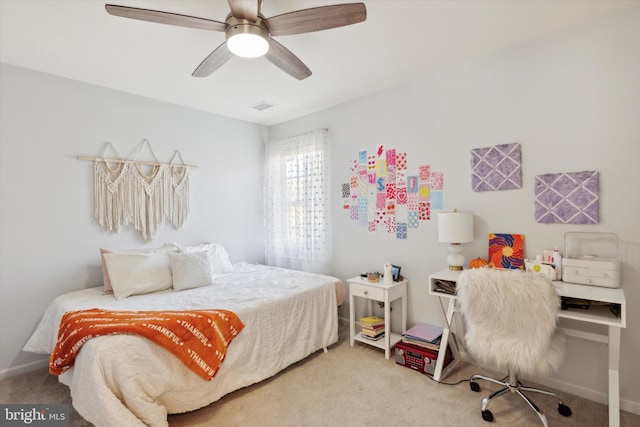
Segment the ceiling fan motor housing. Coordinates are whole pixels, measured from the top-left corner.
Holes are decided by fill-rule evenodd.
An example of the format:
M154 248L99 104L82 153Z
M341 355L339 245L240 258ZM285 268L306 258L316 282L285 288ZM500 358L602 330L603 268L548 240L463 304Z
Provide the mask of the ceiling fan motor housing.
M230 51L239 56L247 58L253 58L262 56L269 50L269 41L270 35L268 30L259 17L255 23L244 19L239 19L231 16L226 20L227 26L225 33L227 45Z

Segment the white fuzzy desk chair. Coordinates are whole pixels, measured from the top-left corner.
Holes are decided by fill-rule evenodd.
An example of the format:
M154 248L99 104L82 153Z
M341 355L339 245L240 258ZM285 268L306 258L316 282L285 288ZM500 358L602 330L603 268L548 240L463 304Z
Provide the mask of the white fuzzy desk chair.
M481 375L474 375L469 379L472 391L480 391L477 379L487 380L505 387L483 398L481 408L483 420L493 421L493 414L486 408L492 399L510 391L521 396L537 414L544 425L548 426L546 415L522 392L535 392L555 396L559 401L558 411L565 416L571 416L571 411L553 392L523 386L518 376L549 375L559 366L564 356L564 336L556 331L557 315L560 308L560 299L551 281L542 275L514 270L510 271L484 268L463 271L457 283L461 310L466 321L465 347L477 362L486 367L507 373L506 377L501 380Z

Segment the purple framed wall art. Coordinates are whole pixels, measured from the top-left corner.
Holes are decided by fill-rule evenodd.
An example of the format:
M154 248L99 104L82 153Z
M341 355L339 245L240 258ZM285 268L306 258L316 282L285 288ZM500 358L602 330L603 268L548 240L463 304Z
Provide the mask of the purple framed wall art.
M536 176L534 185L535 195L535 220L539 223L586 224L595 224L599 222L599 173L594 171L585 171L581 172L548 174Z
M476 149L471 150L472 189L474 192L495 191L518 189L522 187L521 159L521 148L519 143L511 143Z

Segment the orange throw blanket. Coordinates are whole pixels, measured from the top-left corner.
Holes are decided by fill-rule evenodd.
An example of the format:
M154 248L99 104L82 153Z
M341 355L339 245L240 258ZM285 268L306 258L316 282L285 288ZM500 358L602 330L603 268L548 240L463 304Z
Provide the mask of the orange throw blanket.
M113 334L136 334L146 338L168 350L176 356L190 369L206 380L212 380L225 357L227 347L245 326L234 312L223 310L153 311L111 311L99 309L66 312L61 319L57 343L50 357L49 372L57 376L73 366L75 358L84 343L91 338Z

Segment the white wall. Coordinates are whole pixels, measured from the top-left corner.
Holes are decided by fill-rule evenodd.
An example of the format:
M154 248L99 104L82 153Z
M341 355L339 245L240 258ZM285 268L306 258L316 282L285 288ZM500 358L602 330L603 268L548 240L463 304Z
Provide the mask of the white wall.
M321 127L328 128L331 136L334 274L345 279L369 269L381 270L385 260L402 266L402 271L409 279L409 321L440 323L438 300L427 295L427 276L446 267L447 245L437 243L435 219L409 232L409 240L399 241L383 232L370 233L349 219L348 212L341 210L341 184L349 180L348 160L356 159L359 150L375 150L380 144L409 153L409 170L425 163L445 174L444 209L470 210L475 213L475 241L464 248L467 259L478 256L487 257L488 232L524 233L527 257L534 257L545 248L562 245L565 231L602 231L618 233L621 243L622 271L628 308L628 327L622 331L622 347L620 385L623 408L640 414L640 369L636 366L640 356L640 232L637 222L640 217L640 77L640 8L634 11L468 63L458 64L424 75L422 79L330 109L270 128L270 140ZM594 225L537 224L534 219L533 184L536 174L595 170L600 172L600 224ZM476 193L470 189L470 149L515 142L522 143L523 189L509 191ZM566 390L606 403L608 368L606 346L569 338L567 358L555 381ZM348 318L349 306L341 308L341 317ZM357 308L364 314L364 304Z
M52 299L65 292L102 284L98 247L121 248L154 247L170 241L189 244L205 241L220 242L227 248L232 261L263 262L262 225L262 172L264 127L147 99L7 65L1 63L0 183L0 376L34 368L29 364L47 357L25 353L21 349ZM144 138L150 141L159 160L168 162L177 148L186 162L200 167L191 171L191 215L182 230L175 230L169 225L160 226L156 240L146 245L138 233L127 225L118 235L103 231L93 218L93 163L76 159L77 155L99 156L109 140L123 157L131 157ZM144 150L139 159L150 160L149 152Z

